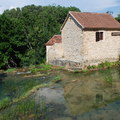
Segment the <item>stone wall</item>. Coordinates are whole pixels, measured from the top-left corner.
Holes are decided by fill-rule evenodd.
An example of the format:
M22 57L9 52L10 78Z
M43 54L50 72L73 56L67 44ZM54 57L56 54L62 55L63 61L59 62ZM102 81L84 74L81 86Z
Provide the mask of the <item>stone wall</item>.
M120 31L116 31L106 30L101 32L103 32L103 40L101 40L97 42L96 41L96 32L99 32L97 31L85 31L83 32L84 36L84 60L85 64L96 65L102 62L108 61L112 62L113 61L117 61L119 60L120 50L120 36L112 36L111 33L114 32L120 32Z
M83 60L83 32L81 28L80 29L80 24L79 26L77 22L75 22L75 20L71 17L73 16L69 16L69 17L65 25L62 30L62 39L63 55L64 59L72 61L79 62Z
M46 46L46 62L49 63L50 63L54 60L56 60L62 58L63 54L62 45L61 43L55 43L54 45L50 46Z
M84 30L82 30L81 26L78 24L72 16L69 16L67 21L64 26L61 32L62 32L62 43L56 43L52 46L47 46L46 48L47 62L51 64L62 66L68 66L74 68L74 66L77 68L83 68L90 65L98 65L98 64L106 61L110 61L110 62L119 60L120 50L120 36L112 36L111 33L114 32L120 32L120 31L104 30L97 31L93 30L88 30L90 31ZM103 40L96 42L96 32L103 32Z

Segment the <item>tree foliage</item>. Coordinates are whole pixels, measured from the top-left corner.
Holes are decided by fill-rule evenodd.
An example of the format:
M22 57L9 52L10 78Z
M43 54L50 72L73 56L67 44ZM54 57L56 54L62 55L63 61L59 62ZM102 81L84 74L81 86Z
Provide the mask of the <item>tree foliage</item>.
M52 6L40 6L30 5L22 8L18 8L4 11L4 12L0 17L0 64L0 68L19 67L33 65L41 63L45 58L45 48L44 43L48 41L54 34L60 34L60 28L64 21L69 11L80 11L78 8L74 7L70 7Z
M118 16L116 18L117 21L120 22L120 14L118 14Z

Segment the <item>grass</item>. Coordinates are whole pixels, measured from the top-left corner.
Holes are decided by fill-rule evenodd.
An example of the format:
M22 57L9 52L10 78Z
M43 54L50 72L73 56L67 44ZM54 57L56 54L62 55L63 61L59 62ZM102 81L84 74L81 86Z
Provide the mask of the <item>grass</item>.
M48 64L41 64L35 67L33 66L30 68L29 68L32 72L33 73L37 73L37 74L34 75L34 74L30 76L32 78L29 78L29 76L22 78L24 77L20 78L18 77L17 79L16 76L14 80L13 76L11 80L11 77L9 80L5 80L4 82L4 86L3 87L1 92L0 90L1 98L2 98L2 94L4 97L4 93L7 94L8 97L4 99L1 99L0 100L0 110L2 110L7 107L20 101L27 98L28 97L37 90L42 87L46 87L51 85L51 84L59 82L61 78L60 76L56 76L55 79L54 77L52 82L50 79L50 78L46 80L41 80L40 77L44 75L40 73L39 74L36 72L40 72L43 71L50 72L48 71L52 69L52 66ZM13 68L6 70L6 73L13 72L17 69L16 68ZM39 77L39 79L37 78L35 77Z
M83 73L87 73L91 71L99 70L113 67L118 66L120 66L120 61L114 62L106 62L108 61L101 63L97 65L91 65L86 68L85 68L81 70L74 70L70 72L78 73L82 72Z
M11 101L10 98L7 97L5 98L1 101L0 102L0 109L4 109Z
M46 64L42 64L35 66L36 65L32 65L27 68L33 73L36 73L42 71L47 71L52 69L52 65ZM11 73L17 71L15 70L20 70L16 68L10 68L5 71L7 73ZM62 67L61 66L61 68L62 68Z
M112 84L113 80L112 76L107 76L106 78L105 76L105 81L106 81L111 84Z
M16 71L16 68L11 68L9 69L8 69L4 72L8 73Z
M105 70L103 74L102 74L104 78L104 79L107 83L112 84L112 82L116 79L113 78L112 73L110 69L109 68L106 72Z
M4 112L1 114L0 115L0 120L13 120L11 119L15 120L19 120L17 119L22 120L34 120L45 119L46 115L46 109L47 111L45 103L42 101L38 102L40 103L38 104L37 105L34 99L29 99L31 98L24 100L19 103L15 104L15 105L10 107L9 110L10 111Z
M27 100L28 98L40 88L52 86L51 85L55 83L52 80L55 78L50 77L52 78L43 79L39 77L35 78L26 78L19 76L17 78L12 76L11 80L9 75L9 80L6 79L4 82L4 85L0 94L1 94L1 98L3 94L3 98L3 99L0 99L0 112L5 114L0 114L0 120L13 120L17 119L24 120L33 120L44 119L45 115L45 111L43 103L42 104L41 102L42 106L37 104L37 106L34 101L31 101ZM55 79L56 81L59 79L58 75ZM4 99L4 93L5 94L9 97L5 97ZM46 66L47 71L49 67L50 70L50 67ZM3 111L7 111L7 113L3 113L5 112ZM25 101L27 102L22 102ZM8 111L6 110L9 109ZM15 105L15 109L14 107Z
M53 82L56 83L60 82L62 79L63 78L59 75L58 75L53 78Z
M27 98L32 94L36 92L39 88L51 86L53 84L49 83L51 84L46 84L38 85L34 87L30 90L28 92L24 93L19 97L18 98L14 98L11 100L10 98L6 98L1 101L0 104L0 110L2 110L7 107L19 102Z
M4 85L1 87L3 87L0 92L1 97L0 102L0 110L1 110L7 107L8 106L9 106L24 99L28 97L33 93L39 89L39 88L44 87L50 86L52 83L52 82L51 78L44 80L46 79L38 78L39 77L35 78L29 78L19 77L19 76L14 78L13 76L12 76L11 80L9 76L9 80L4 80ZM9 96L6 98L4 98L4 94L5 95ZM3 98L5 99L2 99Z
M41 64L35 67L31 68L31 72L34 73L42 71L47 71L52 69L52 66L48 64Z
M110 68L114 66L119 66L120 65L120 61L114 62L106 62L108 61L105 62L100 64L96 66L95 65L89 66L86 68L89 70L93 70L106 68Z

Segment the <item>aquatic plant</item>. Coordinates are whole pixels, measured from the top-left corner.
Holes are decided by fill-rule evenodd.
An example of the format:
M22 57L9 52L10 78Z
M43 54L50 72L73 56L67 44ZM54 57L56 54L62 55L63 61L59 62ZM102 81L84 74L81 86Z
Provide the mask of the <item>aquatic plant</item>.
M112 76L110 75L105 77L105 81L107 81L107 82L112 84L113 80Z
M58 75L53 78L53 82L56 83L60 82L62 79L63 78L59 75Z
M102 72L102 74L104 78L105 81L111 84L112 84L113 80L114 80L110 69L109 69L106 71Z
M10 68L5 71L7 73L16 71L16 68Z
M5 98L4 99L0 101L0 109L4 109L11 101L11 99L7 97Z
M9 111L5 112L4 111L1 115L0 113L0 120L13 120L11 119L16 120L16 119L23 120L34 120L45 119L46 113L46 104L42 101L39 102L39 104L37 103L36 102L34 99L29 98L25 100L24 100L19 103L15 104L15 105L10 107L9 109L8 107Z
M114 66L119 66L120 65L120 61L114 62L110 62L106 61L97 65L88 66L87 68L88 70L101 69L106 68L110 68Z
M8 96L6 97L8 98L3 99L0 99L0 110L1 110L9 106L22 100L28 97L33 93L39 89L39 88L49 86L52 84L51 80L49 79L46 80L41 78L25 78L17 76L18 78L16 79L15 80L13 76L12 80L6 80L4 81L4 85L2 89L2 91L0 91L1 96L0 97L2 98L3 95L3 98L4 98L4 95Z
M34 73L42 71L47 71L53 68L52 67L52 66L48 64L41 64L31 69L31 72Z

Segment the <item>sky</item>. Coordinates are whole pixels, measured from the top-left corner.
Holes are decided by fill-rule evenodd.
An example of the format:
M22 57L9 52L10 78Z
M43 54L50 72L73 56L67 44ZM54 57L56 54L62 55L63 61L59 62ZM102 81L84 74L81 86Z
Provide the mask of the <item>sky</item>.
M112 11L114 17L118 15L116 14L120 14L120 0L1 0L0 5L0 14L2 14L4 10L9 9L15 8L18 7L22 7L28 5L34 4L35 5L40 5L44 6L49 5L59 5L67 7L72 6L78 7L82 12L97 12L101 13L103 12Z

